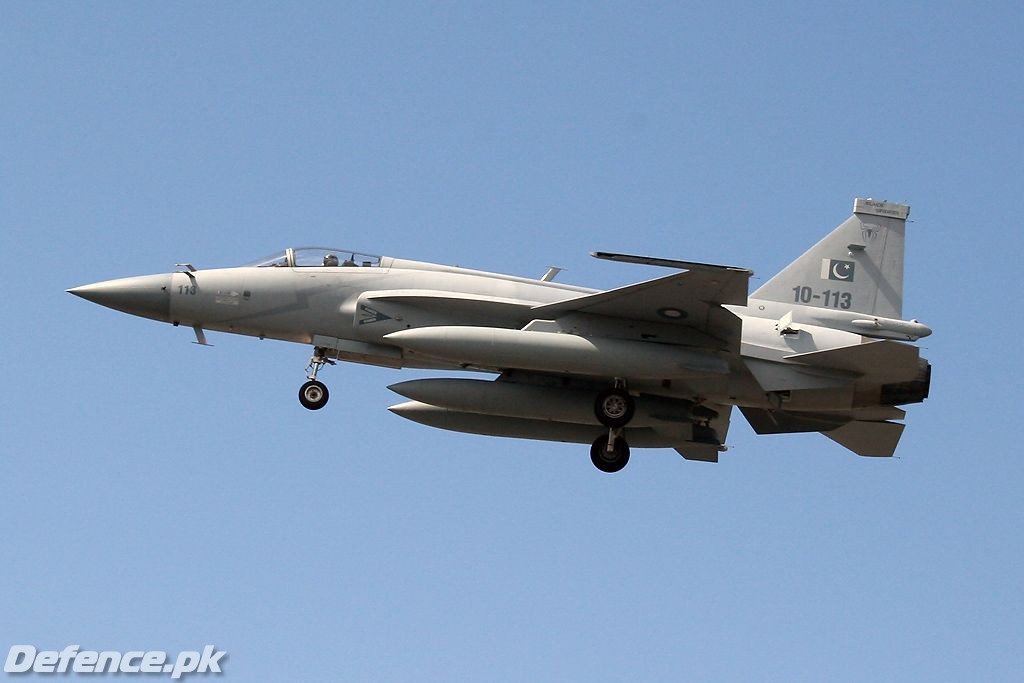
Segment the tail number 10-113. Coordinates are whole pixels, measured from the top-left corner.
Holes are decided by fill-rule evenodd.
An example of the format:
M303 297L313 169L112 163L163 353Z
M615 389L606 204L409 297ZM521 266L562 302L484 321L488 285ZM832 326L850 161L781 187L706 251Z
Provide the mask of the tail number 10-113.
M825 290L817 294L810 286L797 286L793 288L794 296L794 303L811 304L841 309L846 310L851 308L852 304L852 294L848 292L843 292L832 290Z

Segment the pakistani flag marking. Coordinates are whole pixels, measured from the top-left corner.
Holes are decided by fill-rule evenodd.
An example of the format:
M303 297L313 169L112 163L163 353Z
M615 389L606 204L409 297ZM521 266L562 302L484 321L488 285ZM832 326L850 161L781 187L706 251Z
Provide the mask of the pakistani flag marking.
M855 263L851 261L832 259L822 259L821 276L822 279L851 282L854 280Z

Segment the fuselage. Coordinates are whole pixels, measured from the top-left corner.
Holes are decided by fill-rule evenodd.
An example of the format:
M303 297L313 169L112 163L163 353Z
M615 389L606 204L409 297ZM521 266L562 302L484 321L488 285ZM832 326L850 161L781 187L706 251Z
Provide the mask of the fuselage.
M619 471L629 459L629 446L674 448L688 460L715 462L724 450L733 406L737 406L758 434L819 432L860 456L892 456L904 429L902 405L921 402L929 395L931 367L911 342L931 333L925 325L902 318L904 237L909 205L856 197L852 215L750 295L748 269L639 255L593 252L595 258L671 269L668 275L604 291L554 282L556 268L536 279L320 247L292 248L244 266L200 271L185 263L182 271L98 283L69 290L73 294L117 310L193 329L198 344L205 344L207 330L308 344L313 350L298 402L314 412L326 406L330 392L317 373L336 359L395 368L409 367L496 374L494 381L441 377L400 382L388 388L410 401L389 408L394 414L429 426L477 434L591 444L591 461L604 472Z
M258 265L171 273L99 283L71 291L106 305L174 325L326 347L345 360L388 366L503 372L511 369L501 363L463 362L404 349L387 339L388 335L406 330L444 326L520 330L534 319L530 308L592 294L598 290L560 283L388 257L354 258L338 265L300 265L290 249L286 258ZM750 299L746 306L725 306L743 322L740 354L718 353L731 371L723 373L692 372L660 380L656 370L630 378L630 388L644 393L743 406L771 407L777 400L753 375L750 368L778 366L788 371L795 365L785 357L857 344L867 338L912 339L928 333L927 328L911 321L875 321L873 330L865 330L865 315L833 307L790 304ZM584 315L570 318L573 328L562 330L589 339L616 340L658 345L656 351L684 350L695 341L686 329L670 323L629 323ZM807 384L816 390L816 407L837 409L871 405L874 394L858 397L850 391L821 391L820 381ZM606 374L587 373L584 378L599 382L628 374L617 371L613 360ZM558 373L562 367L525 367L526 371Z

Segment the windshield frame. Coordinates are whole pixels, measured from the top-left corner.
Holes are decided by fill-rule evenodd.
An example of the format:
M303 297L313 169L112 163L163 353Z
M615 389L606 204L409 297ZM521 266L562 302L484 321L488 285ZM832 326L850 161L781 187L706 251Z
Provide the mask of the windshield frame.
M304 246L294 248L290 247L262 258L245 263L240 267L249 267L264 268L270 267L303 268L356 267L379 268L383 267L384 257L380 255L370 254L354 250L319 246Z
M360 267L377 268L381 267L383 257L379 255L367 254L356 250L317 246L306 246L289 249L291 268L307 268L318 267L322 268L343 267Z

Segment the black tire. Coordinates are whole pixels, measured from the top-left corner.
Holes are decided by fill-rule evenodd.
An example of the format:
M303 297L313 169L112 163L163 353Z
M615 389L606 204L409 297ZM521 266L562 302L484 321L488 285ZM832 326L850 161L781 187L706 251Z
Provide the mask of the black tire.
M629 461L630 453L628 445L623 437L616 438L612 453L607 452L608 435L604 434L597 438L593 443L591 449L591 458L594 465L603 472L614 473L623 469Z
M326 385L318 381L315 380L307 382L300 387L299 394L299 400L302 406L310 410L319 410L325 406L329 399L329 392Z
M617 388L609 388L598 393L594 405L595 415L599 423L606 427L614 429L626 426L631 420L635 412L635 403L633 399L625 390Z

